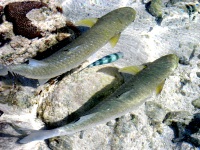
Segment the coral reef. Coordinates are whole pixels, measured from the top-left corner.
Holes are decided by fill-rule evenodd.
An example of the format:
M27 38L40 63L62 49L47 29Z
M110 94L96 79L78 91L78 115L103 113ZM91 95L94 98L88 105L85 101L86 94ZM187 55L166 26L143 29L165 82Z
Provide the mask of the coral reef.
M47 96L43 101L41 105L38 109L38 114L50 129L51 128L76 120L83 112L85 112L97 104L101 101L118 87L122 84L123 80L122 76L118 73L117 68L113 68L111 67L99 69L97 68L93 68L87 70L83 70L81 73L77 74L76 73L69 76L65 77L58 83L56 88L51 92L51 95ZM73 101L73 104L69 108L68 103ZM65 112L60 111L60 106L63 106L62 109ZM43 94L46 93L45 90L41 93ZM94 87L90 89L86 87ZM89 82L83 82L87 80ZM60 95L64 95L61 98ZM57 103L54 103L56 99ZM97 69L100 71L96 72ZM69 116L66 114L70 114ZM75 112L71 111L74 110Z
M4 46L4 44L8 43L12 40L8 37L8 34L4 33L0 33L0 47Z
M30 19L32 24L39 29L41 29L43 37L41 38L28 39L23 36L18 36L13 33L13 26L11 22L5 21L1 24L0 33L1 35L0 40L0 44L2 47L0 53L0 62L4 64L6 61L6 64L16 63L20 63L24 62L29 58L36 56L35 58L38 59L42 59L46 57L47 57L75 39L75 38L81 34L78 28L74 26L71 22L67 20L65 16L59 12L58 13L55 9L55 13L52 9L45 8L41 8L43 9L34 9L29 12L26 15L27 18ZM58 42L58 45L54 45L57 44Z
M44 7L48 7L47 6L45 3L33 1L28 1L26 2L18 2L10 3L7 5L6 5L4 9L6 18L9 21L13 23L13 30L16 35L21 35L31 39L37 37L42 37L41 32L38 28L34 26L31 22L26 16L27 13L33 9Z

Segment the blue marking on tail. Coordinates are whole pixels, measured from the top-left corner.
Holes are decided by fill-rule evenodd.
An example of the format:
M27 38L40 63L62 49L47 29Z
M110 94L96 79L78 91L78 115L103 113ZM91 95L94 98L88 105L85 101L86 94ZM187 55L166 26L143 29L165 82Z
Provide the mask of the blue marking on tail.
M115 53L105 56L102 58L94 62L86 67L87 68L89 68L95 66L106 64L108 64L116 61L124 56L122 52L119 52Z

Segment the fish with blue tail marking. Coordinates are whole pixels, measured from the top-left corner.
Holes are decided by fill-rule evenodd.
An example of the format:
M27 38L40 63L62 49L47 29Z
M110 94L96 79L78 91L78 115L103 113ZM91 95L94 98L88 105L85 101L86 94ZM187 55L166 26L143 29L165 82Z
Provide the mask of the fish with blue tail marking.
M112 11L98 19L94 25L91 28L69 44L65 46L51 56L39 61L30 60L30 63L11 65L1 67L0 71L0 75L5 75L9 72L13 72L28 78L41 80L45 81L51 78L55 77L73 69L80 65L94 53L108 42L114 37L119 35L125 28L135 20L136 12L133 8L129 7L123 7Z
M111 63L116 61L124 56L122 52L119 52L115 53L105 56L102 58L98 60L87 66L87 68L89 68L95 66L106 64Z
M81 71L87 68L90 68L96 66L107 64L114 62L121 58L123 58L124 54L121 52L116 52L118 53L113 53L105 56L90 64L86 67L81 70Z

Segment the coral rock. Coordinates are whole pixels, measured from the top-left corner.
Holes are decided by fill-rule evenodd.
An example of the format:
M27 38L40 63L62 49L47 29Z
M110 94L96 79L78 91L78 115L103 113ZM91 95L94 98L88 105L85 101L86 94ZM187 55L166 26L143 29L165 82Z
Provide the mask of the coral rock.
M10 42L11 40L9 37L8 33L0 33L0 47L4 46L5 44Z
M3 21L2 19L3 13L3 6L0 6L0 25Z
M29 1L31 2L18 2L10 3L7 5L6 5L4 10L5 10L6 19L11 22L13 23L13 29L15 34L17 35L21 35L26 37L30 39L37 37L41 37L41 31L37 29L38 28L33 25L32 25L30 20L26 17L26 14L33 9L35 9L43 7L47 7L47 5L45 3L33 1Z

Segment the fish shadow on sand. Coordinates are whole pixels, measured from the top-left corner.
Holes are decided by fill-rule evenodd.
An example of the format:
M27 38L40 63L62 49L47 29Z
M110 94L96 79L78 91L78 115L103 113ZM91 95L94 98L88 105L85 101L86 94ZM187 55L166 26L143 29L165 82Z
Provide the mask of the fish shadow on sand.
M114 92L118 86L119 87L124 82L123 80L119 82L117 76L112 82L99 91L94 94L89 100L78 109L74 112L67 116L63 119L60 121L48 124L46 124L46 127L49 129L55 128L56 127L65 125L69 123L77 120L86 112L98 104ZM114 76L114 72L118 71L118 68L112 67L107 67L100 69L96 72L102 72L109 75Z
M54 45L42 52L38 52L36 56L34 57L33 58L33 59L40 60L41 60L50 56L61 49L62 48L69 44L82 34L88 30L89 30L89 28L84 26L65 26L61 28L55 31L57 32L54 33L70 33L71 35L71 36L64 39L60 41L56 44Z
M118 81L119 79L119 77L116 77L112 82L99 91L94 94L89 100L78 109L63 119L59 121L51 123L46 123L46 125L45 129L52 129L57 127L62 126L74 121L79 120L80 117L89 110L101 102L106 98L112 94L118 87L124 83L124 80ZM24 129L20 130L21 129L14 126L14 128L11 123L12 128L18 133L22 135L17 136L9 134L4 133L0 134L0 137L11 137L15 138L18 137L18 139L15 144L19 144L19 141L27 135L29 131L25 129L23 133L21 132ZM111 76L116 76L116 71L118 71L118 68L112 67L105 67L100 69L96 72L101 72L107 74ZM44 141L48 144L50 142L47 140ZM122 76L121 77L123 79Z
M19 127L12 124L13 123L6 122L2 122L4 123L0 123L0 137L3 138L22 138L25 134L26 136L26 131L25 133L22 129L21 131ZM5 128L9 131L4 130ZM20 135L16 135L16 133L18 134Z
M173 138L172 142L177 143L179 144L177 145L181 145L183 141L184 142L185 142L189 143L194 146L198 148L200 148L200 141L199 139L192 136L194 134L199 133L200 125L200 113L196 113L191 121L188 125L185 124L181 122L171 122L173 123L169 126L173 129L174 133L174 140Z
M35 88L37 88L39 84L38 80L34 79L27 78L23 76L19 75L11 74L9 71L8 75L4 76L0 76L0 81L2 85L0 86L4 87L2 86L8 87L23 86L27 86Z

